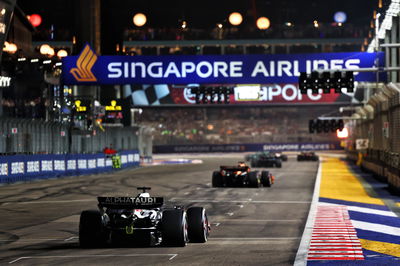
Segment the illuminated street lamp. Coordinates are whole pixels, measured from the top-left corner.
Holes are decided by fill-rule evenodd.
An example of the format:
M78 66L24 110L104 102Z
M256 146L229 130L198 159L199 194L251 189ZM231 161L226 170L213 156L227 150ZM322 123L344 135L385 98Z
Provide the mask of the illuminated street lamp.
M48 51L52 48L47 44L43 44L39 47L41 48L39 49L41 54L46 55L50 52Z
M147 21L147 20L146 16L142 13L138 13L136 14L135 14L133 18L133 22L135 26L140 27L144 25Z
M268 18L264 17L261 17L257 19L256 23L257 27L261 30L265 30L269 28L270 26L270 20Z
M57 52L57 56L61 58L67 56L68 54L66 50L62 49Z
M6 53L15 54L13 53L17 52L18 49L16 44L12 43L5 42L4 45L3 51L8 52Z
M13 54L17 51L17 45L13 43L10 43L9 46L9 51L12 55Z
M39 50L42 55L53 56L55 55L55 51L54 50L50 45L46 44L43 44L41 45Z
M243 20L243 19L241 14L237 12L234 12L229 15L229 21L232 25L237 26L241 24Z

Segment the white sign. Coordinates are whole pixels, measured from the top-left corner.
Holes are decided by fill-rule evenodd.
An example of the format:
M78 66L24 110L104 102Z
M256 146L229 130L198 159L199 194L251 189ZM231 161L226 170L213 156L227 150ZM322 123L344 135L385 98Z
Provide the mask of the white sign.
M67 169L70 170L76 170L76 160L68 160L67 163Z
M11 174L24 174L24 162L12 162L11 165Z
M11 128L11 133L13 134L17 134L18 133L18 129L16 128Z
M97 166L100 167L104 167L105 165L105 159L103 158L98 158L97 161Z
M54 163L54 170L61 171L65 171L65 161L63 160L55 160Z
M356 150L363 150L368 149L369 145L369 140L367 139L356 139Z
M260 87L259 85L253 86L249 85L251 86L239 86L234 89L235 95L235 99L237 99L237 101L250 101L259 100L260 98Z
M42 162L41 160L42 167L42 171L53 171L53 161L51 160L43 160Z
M87 169L87 160L83 159L79 160L78 161L78 169Z
M1 163L0 166L0 176L7 176L8 174L8 164L6 163Z
M0 76L0 87L10 87L11 79L10 77Z
M28 161L27 164L27 173L40 172L40 162L38 161Z
M89 160L88 161L88 168L91 169L97 168L96 167L96 159L91 159Z

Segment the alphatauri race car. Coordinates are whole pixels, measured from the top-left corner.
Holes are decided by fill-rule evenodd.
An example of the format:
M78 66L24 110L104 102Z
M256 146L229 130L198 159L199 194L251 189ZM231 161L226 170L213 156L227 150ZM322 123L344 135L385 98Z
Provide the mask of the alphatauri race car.
M206 242L210 231L210 226L205 208L201 207L191 207L186 209L182 206L174 206L168 207L164 205L164 199L161 197L151 197L148 191L150 187L137 187L143 192L135 197L98 197L98 206L99 210L87 210L82 212L80 216L79 233L79 242L82 247L99 247L111 244L130 244L144 246L164 245L165 246L184 246L189 242L202 243Z
M237 166L220 166L220 171L214 171L212 175L212 187L253 187L257 188L261 186L269 187L273 184L275 179L273 175L267 171L251 171L250 167L243 163L244 162L239 162Z
M319 160L319 156L314 153L316 152L301 152L301 153L297 155L297 161L317 161Z

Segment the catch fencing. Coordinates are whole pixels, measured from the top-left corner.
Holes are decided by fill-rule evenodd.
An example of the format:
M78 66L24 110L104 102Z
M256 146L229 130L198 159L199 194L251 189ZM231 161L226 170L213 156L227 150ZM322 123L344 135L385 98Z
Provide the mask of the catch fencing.
M152 143L151 128L141 126L125 127L107 127L102 129L97 127L89 131L76 130L67 124L56 122L48 122L40 120L19 119L11 118L0 118L0 155L7 155L38 154L92 154L102 152L105 147L111 147L117 151L130 150L138 150L141 157L152 157Z

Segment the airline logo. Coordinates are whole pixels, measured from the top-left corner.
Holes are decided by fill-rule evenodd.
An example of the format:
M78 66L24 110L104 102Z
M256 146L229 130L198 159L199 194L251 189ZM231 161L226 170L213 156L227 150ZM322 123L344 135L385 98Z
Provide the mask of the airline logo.
M86 45L78 58L76 62L76 67L71 69L70 72L78 82L96 82L97 80L93 73L92 72L92 68L95 63L97 60L97 56L94 52L90 47L89 45Z

